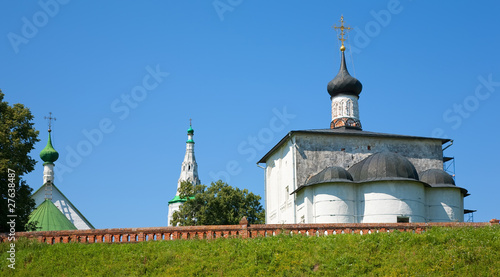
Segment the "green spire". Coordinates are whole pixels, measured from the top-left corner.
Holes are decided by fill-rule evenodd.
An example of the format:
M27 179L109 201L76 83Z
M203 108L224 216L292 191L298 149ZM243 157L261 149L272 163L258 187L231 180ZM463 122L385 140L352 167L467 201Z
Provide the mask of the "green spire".
M71 221L48 199L47 199L42 203L30 214L28 223L36 222L36 231L48 231L71 230L78 230Z
M51 141L51 131L49 128L49 134L48 141L46 146L40 153L40 158L44 161L44 165L48 164L52 164L58 159L59 155L59 154L53 147Z

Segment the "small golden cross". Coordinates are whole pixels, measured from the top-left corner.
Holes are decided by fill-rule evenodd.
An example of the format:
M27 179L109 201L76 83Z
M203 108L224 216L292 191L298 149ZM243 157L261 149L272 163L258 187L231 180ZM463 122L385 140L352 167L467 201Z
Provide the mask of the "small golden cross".
M334 25L331 27L337 30L337 31L340 30L340 33L338 34L338 38L341 42L342 46L341 44L340 50L343 51L345 50L344 41L347 40L343 37L346 35L346 31L350 31L352 28L348 26L346 28L344 25L343 15L341 15L341 17L340 21L341 25L340 26L336 26Z

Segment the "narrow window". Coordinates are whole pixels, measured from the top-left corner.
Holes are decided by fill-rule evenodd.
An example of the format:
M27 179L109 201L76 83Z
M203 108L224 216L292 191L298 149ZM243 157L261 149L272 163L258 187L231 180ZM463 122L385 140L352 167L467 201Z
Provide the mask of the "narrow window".
M397 219L397 223L409 223L410 221L409 222L409 217L405 216L398 216Z

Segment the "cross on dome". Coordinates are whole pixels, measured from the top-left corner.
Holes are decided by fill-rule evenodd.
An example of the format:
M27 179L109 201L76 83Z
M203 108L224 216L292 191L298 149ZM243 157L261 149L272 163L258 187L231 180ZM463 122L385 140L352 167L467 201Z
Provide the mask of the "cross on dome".
M339 26L334 25L331 27L338 31L339 29L340 31L340 33L338 34L338 38L341 42L341 46L340 49L343 53L345 50L344 41L346 40L344 37L349 30L353 29L349 26L344 26L343 14L341 17L340 21L341 25Z
M43 118L48 120L48 128L49 126L48 132L51 132L51 124L53 119L55 122L56 118L54 117L52 117L52 112L49 112L49 116L48 117L46 116Z

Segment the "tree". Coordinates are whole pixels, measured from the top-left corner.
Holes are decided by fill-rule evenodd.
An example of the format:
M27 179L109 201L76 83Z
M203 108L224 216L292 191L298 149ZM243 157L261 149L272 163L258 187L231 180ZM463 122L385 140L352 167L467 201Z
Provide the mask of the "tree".
M30 215L35 206L35 202L31 197L32 189L20 178L25 174L31 172L34 168L36 161L27 154L34 148L34 144L39 141L38 137L38 131L34 129L33 116L28 108L21 104L15 104L11 106L6 102L3 101L4 95L0 89L0 219L0 232L7 232L11 229L8 223L11 219L14 219L16 231L21 231L30 230L30 226L26 226ZM6 217L13 214L17 217ZM10 200L13 195L14 202Z
M183 226L200 225L231 225L238 224L242 217L245 216L250 224L263 224L265 221L265 212L260 202L261 197L250 192L246 189L241 190L238 188L234 188L220 180L212 184L208 188L204 185L194 185L189 182L182 182L179 191L179 195L182 199L186 199L178 211L174 212L171 224L174 226L179 225Z

